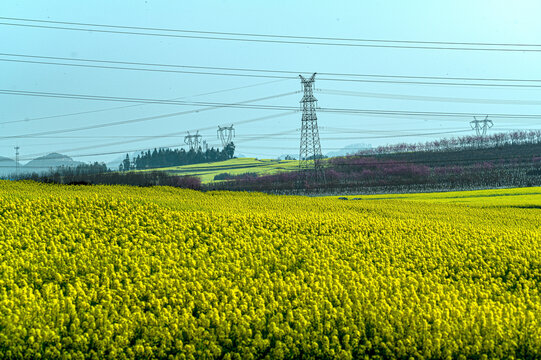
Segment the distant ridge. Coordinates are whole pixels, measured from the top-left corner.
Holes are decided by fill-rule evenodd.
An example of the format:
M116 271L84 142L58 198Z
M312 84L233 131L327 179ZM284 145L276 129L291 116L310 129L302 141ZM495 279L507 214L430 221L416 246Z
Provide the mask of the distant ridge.
M0 157L0 176L4 177L15 173L16 169L16 162L12 159L5 157Z
M351 144L344 147L339 150L330 152L325 156L329 157L333 157L351 155L358 153L359 151L368 150L372 148L371 144L357 143L355 144Z
M57 153L52 153L32 160L22 167L25 173L32 172L44 172L49 170L53 168L64 167L75 167L78 165L83 164L83 162L75 161L69 156Z

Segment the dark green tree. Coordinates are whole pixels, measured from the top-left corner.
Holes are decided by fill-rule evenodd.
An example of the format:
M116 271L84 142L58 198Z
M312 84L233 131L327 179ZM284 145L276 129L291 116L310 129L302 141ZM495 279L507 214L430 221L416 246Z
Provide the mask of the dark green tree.
M131 164L130 159L128 154L126 154L126 158L124 159L122 163L123 167L123 171L127 171L131 170Z
M224 147L223 151L224 155L225 153L226 159L232 159L234 155L235 150L235 146L233 142L231 142Z

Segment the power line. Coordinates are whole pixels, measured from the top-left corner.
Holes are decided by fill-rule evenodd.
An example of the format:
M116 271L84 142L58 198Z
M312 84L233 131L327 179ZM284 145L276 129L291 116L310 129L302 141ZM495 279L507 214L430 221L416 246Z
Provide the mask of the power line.
M4 53L0 53L0 56L18 57L26 58L83 62L112 64L129 65L135 65L157 67L186 68L188 69L207 70L231 71L250 72L255 72L281 74L287 74L295 77L303 71L283 70L260 69L236 67L223 67L201 66L178 64L147 63L143 62L124 61L80 58L60 57L31 55L26 54ZM501 78L464 77L421 76L403 75L364 74L351 73L318 72L319 75L349 77L367 77L390 78L415 79L450 80L475 81L491 81L514 82L541 82L541 79L523 79Z
M64 63L45 61L10 59L0 59L0 61L9 62L62 66L116 70L141 71L167 73L176 73L198 75L221 76L246 77L254 78L291 79L295 76L254 74L244 73L224 73L204 71L192 71L168 69L157 69L147 68L84 64ZM327 81L344 82L379 83L401 84L412 85L433 85L456 86L495 87L540 88L541 85L525 84L468 83L458 82L428 81L406 81L363 79L354 78L323 77L319 80ZM442 80L465 81L489 81L512 82L539 82L540 80L493 78L438 77L420 76L392 75L368 74L353 74L323 73L321 74L333 74L354 77L399 78L397 79L427 79ZM234 68L204 67L200 68L231 71L259 72L268 73L280 73L287 74L294 73L293 71L261 70ZM87 60L69 59L69 61L91 61L104 63L139 64L127 62L98 60ZM161 66L194 68L198 68L194 66L182 65L148 64L148 66ZM3 56L24 56L22 55L9 55L7 54ZM55 57L38 57L40 58L53 58ZM37 57L39 56L27 56L30 57Z
M113 126L122 125L159 119L176 116L180 116L216 109L222 108L225 106L219 105L201 109L197 109L179 112L158 115L114 122L105 123L74 128L39 132L29 134L6 136L0 137L0 139L8 139L24 137L47 135L52 135L60 133L64 133L103 128ZM248 100L237 104L253 102L265 100L276 97L285 96L285 94L276 95L262 98Z
M87 139L82 143L93 143L89 148L96 147L103 147L117 145L117 143L102 144L102 143L96 145L94 142L95 139L131 139L134 141L121 142L120 144L150 140L173 138L182 138L186 133L186 131L176 133L147 136L102 136L80 137L61 137L57 136L49 137L22 137L18 138L44 139L55 138L77 140L73 142L37 143L32 143L33 146L54 146L70 144L81 144L80 138ZM457 133L470 131L462 129L443 132L437 132L424 134L420 133L406 134L399 132L392 133L385 135L377 135L367 131L367 134L373 134L369 136L356 135L358 136L321 136L325 140L347 140L364 139L391 138L416 136L438 134ZM252 141L267 141L276 142L275 137L280 136L280 140L298 140L298 136L282 136L290 134L297 133L298 129L277 133L239 136L235 143L243 144ZM213 138L208 134L200 134L206 138ZM12 148L12 145L3 145L4 148ZM67 150L56 150L55 152L69 151ZM215 145L220 146L217 142Z
M152 72L171 73L180 73L187 74L206 75L227 76L246 77L269 78L282 79L292 79L292 77L265 75L242 74L234 73L218 73L214 72L192 71L165 69L138 68L128 67L112 66L98 65L82 64L60 63L55 62L35 61L12 59L0 59L0 61L20 63L42 64L47 65L53 65L66 66L90 68L121 70L144 71Z
M263 69L238 68L228 67L195 66L193 65L168 64L122 61L113 60L91 59L73 58L63 57L43 56L22 54L6 53L0 53L1 56L19 57L26 58L41 59L54 60L71 61L97 63L113 64L126 65L135 65L157 67L185 68L189 69L206 70L234 71L249 72L254 72L273 73L294 75L300 73L293 71L286 71Z
M362 114L353 113L337 112L336 115L353 117L358 118L366 118L371 119L375 117L382 117L388 119L402 119L406 118L413 121L421 121L425 122L430 121L446 122L450 122L458 124L463 124L465 116L455 116L445 117L441 116L419 115L395 114ZM529 123L522 126L532 126L529 124L533 118L533 120L539 119L534 117L500 117L499 125L504 124L516 124L521 121L526 121ZM470 116L478 116L482 114L476 113Z
M75 25L88 26L103 27L120 28L142 30L162 31L175 32L198 33L220 35L250 36L257 37L295 38L298 39L325 40L351 41L370 42L412 43L436 44L455 45L474 45L507 46L524 46L528 47L535 46L541 46L541 44L509 43L466 42L455 42L433 41L403 40L373 39L348 38L328 37L301 36L291 35L263 34L228 32L207 31L195 30L164 28L162 28L126 26L89 23L67 22L24 18L0 17L0 19L5 20L23 21L43 23L51 23L69 25Z
M105 108L93 110L63 114L23 119L1 122L0 121L0 125L14 123L27 122L32 121L49 119L65 117L88 114L107 111L129 108L148 105L149 104L135 104L131 105ZM193 95L170 99L167 100L177 100L186 98L190 98L221 93L243 89L248 88L270 84L280 82L286 80L275 80L271 81L267 81L254 84L231 88L209 92L201 93Z
M143 103L174 105L192 106L216 108L234 108L264 110L291 111L297 111L298 107L275 105L261 105L247 104L246 102L230 103L200 102L173 101L167 100L139 98L118 97L76 94L23 91L0 89L0 94L57 98L64 98L86 100ZM439 112L417 111L367 109L335 108L318 108L319 111L323 112L343 114L368 115L391 116L423 116L446 117L468 117L479 115L478 113L452 112ZM521 119L536 119L541 118L541 114L522 114L490 113L490 117ZM157 118L202 111L205 109L198 109L186 112L163 115L156 117L149 117L139 121L151 120ZM266 100L291 95L299 92L295 91L253 100L251 102ZM135 122L135 120L130 120L108 124L102 126L109 126L126 123ZM95 127L80 128L84 130Z
M35 91L24 91L0 89L0 94L11 95L57 98L65 98L83 100L123 102L171 105L213 107L217 106L222 107L267 109L269 108L285 110L289 110L291 107L263 105L251 105L243 102L237 103L226 103L204 102L186 101L158 99L104 96L98 95L91 95L64 93L37 92ZM295 91L267 97L260 99L265 100L296 94L299 91Z
M354 133L375 133L373 134L388 133L401 134L422 131L427 131L434 130L434 128L428 128L430 129L422 128L424 129L419 128L415 129L410 128L406 129L381 130L373 130L354 128L331 127L327 126L323 126L319 128L323 132L338 133L338 134L345 133L349 134ZM458 128L449 128L441 129L446 131L457 130L463 130L465 126L462 126Z
M450 131L408 134L402 134L394 135L354 137L350 139L362 140L369 139L392 138L401 138L405 136L426 136L447 134L454 133L470 132L472 130L460 130L458 131ZM185 145L184 143L176 143L167 145L147 147L143 148L127 150L87 154L69 155L72 157L80 157L109 155L121 153L128 153L140 151L146 151L152 148L160 148L181 147ZM135 142L139 140L133 140L104 144L94 145L82 147L58 150L54 151L60 153L70 153L76 151L93 149L116 145L123 145ZM292 129L271 134L261 135L257 135L252 138L235 142L236 145L242 145L249 142L263 139L270 136L280 136L297 132L298 129ZM282 114L274 115L237 122L239 124L253 122L291 115L291 113L286 113ZM27 154L23 160L31 160L37 157L49 154L51 152L41 152L43 153ZM281 146L277 147L257 145L257 148L266 149L297 149L293 147L287 147ZM152 136L155 139L177 135L185 134L186 130L176 133ZM202 131L214 129L214 125L204 128L189 130L192 131ZM326 150L340 150L343 148L332 148L326 147ZM343 138L335 138L338 140L343 140Z
M30 22L35 23L64 25L58 26L1 22L0 25L48 29L104 33L175 38L182 38L263 43L334 46L381 48L417 49L436 50L485 51L526 52L540 52L540 44L507 43L467 42L400 40L323 37L263 34L207 31L127 26L45 20L21 18L0 17L1 20ZM110 30L112 29L124 29L122 30ZM68 27L66 25L79 27Z
M357 133L364 134L395 134L396 136L400 136L404 135L409 136L409 133L417 131L426 131L433 130L433 128L427 129L407 129L385 130L368 130L348 128L325 127L320 127L320 133L345 134ZM44 135L46 136L21 136L18 138L52 139L131 139L135 138L144 139L152 139L156 138L156 135L105 135L51 136ZM251 139L255 137L260 138L264 141L266 137L277 135L275 134L245 134L236 135L236 138L245 139ZM499 130L510 131L535 131L540 129L527 128L529 129L507 128L498 128ZM162 138L183 136L184 132L180 132L178 133L172 133L158 136ZM463 131L464 127L458 128L447 128L441 130L452 131ZM197 129L194 131L210 130L215 128L215 126ZM283 115L279 114L277 115L273 115L264 118L272 118ZM300 129L293 129L289 132L298 132ZM203 136L211 137L214 135L208 134L202 134ZM298 137L293 137L284 139L293 139L298 140ZM332 139L344 139L344 137L334 138ZM325 135L325 139L329 139L331 138ZM60 144L62 143L56 143L53 145ZM44 145L52 145L50 144L41 144ZM292 112L287 114L294 114Z
M373 98L400 100L427 101L442 102L476 103L491 104L503 104L526 105L541 105L541 101L516 100L502 99L490 99L468 98L442 97L412 95L394 94L378 93L345 91L341 90L323 89L317 89L315 90L325 94L344 96L351 96Z
M459 130L436 132L419 133L411 134L384 135L376 136L366 136L344 137L326 137L322 136L323 140L361 140L371 139L394 138L410 137L425 136L439 135L448 134L455 134L459 133L472 132L469 128L468 130ZM247 139L249 140L240 141L237 143L244 143L248 141L259 140L261 139L259 138ZM284 148L282 147L274 147L277 149ZM266 136L272 136L276 134L271 134ZM290 140L294 140L292 137ZM331 149L326 147L325 149Z
M446 131L422 133L417 132L413 133L403 133L409 130L383 131L375 131L354 129L346 132L336 132L333 134L349 134L353 132L361 134L373 134L370 136L364 136L360 135L354 136L322 136L324 140L344 140L367 139L389 138L408 137L468 132L471 130L465 130L461 128ZM183 137L186 131L181 131L173 133L157 135L147 135L89 136L21 136L17 138L47 139L139 139L135 141L153 140L158 139ZM298 137L286 137L281 135L297 133L300 129L294 129L278 133L262 134L253 134L255 135L246 134L237 136L238 140L234 143L243 143L256 140L260 141L265 140L276 142L276 139L271 139L271 137L280 136L280 140L298 140ZM290 115L291 113L268 116L263 118L257 118L257 120L263 120ZM537 129L521 129L499 128L499 130L510 131L534 131ZM134 141L115 143L94 145L97 147L101 147L126 143ZM36 144L40 146L51 145L62 145L67 143L63 142L61 143L54 143ZM213 135L205 134L200 135L210 138ZM417 129L417 131L426 131L432 129ZM215 127L207 127L206 131ZM239 123L246 123L245 120ZM380 133L385 135L378 135ZM11 145L5 147L11 147Z
M143 138L138 138L130 140L120 141L109 143L86 146L83 147L58 150L55 152L68 152L98 148L121 145L143 141L153 140L162 138L173 137L184 135L189 131L193 132L210 130L215 129L214 124L213 126L205 127L197 129L193 129L185 130L177 132L158 135L150 136ZM238 124L244 124L262 121L287 116L292 114L295 112L286 112L284 113L269 115L252 119L244 120L235 122ZM45 153L40 153L36 154L26 155L28 156L37 156L47 154ZM186 144L182 143L182 144L173 146L183 146ZM142 150L146 150L146 148Z
M376 110L354 109L326 108L322 108L318 111L332 113L343 114L366 115L391 116L401 116L414 117L423 116L446 117L459 117L457 118L467 117L467 115L474 116L479 114L460 112L440 112L418 111L406 111L400 110L396 111L392 110ZM494 113L488 114L492 117L515 119L536 119L541 118L541 115L537 114L527 114Z

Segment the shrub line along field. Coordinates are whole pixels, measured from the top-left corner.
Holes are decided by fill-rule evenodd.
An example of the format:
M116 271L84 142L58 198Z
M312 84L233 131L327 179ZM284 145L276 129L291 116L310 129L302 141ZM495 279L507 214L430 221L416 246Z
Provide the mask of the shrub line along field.
M462 193L400 195L401 199L345 201L332 197L273 196L259 193L203 192L166 187L140 188L124 186L72 186L0 181L0 358L129 359L154 358L183 359L289 359L293 358L390 359L541 359L541 212L534 208L517 208L521 205L540 205L541 188L509 189Z

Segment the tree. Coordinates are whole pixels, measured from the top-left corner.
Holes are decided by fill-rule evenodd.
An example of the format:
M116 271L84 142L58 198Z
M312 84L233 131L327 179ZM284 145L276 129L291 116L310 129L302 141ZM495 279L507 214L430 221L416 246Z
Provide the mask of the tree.
M232 142L231 142L225 146L223 150L223 152L226 156L226 159L232 159L234 155L235 147L234 143Z
M123 167L123 171L129 171L131 168L131 164L130 159L128 154L126 154L126 158L124 159L122 163Z
M177 166L207 162L223 161L233 158L235 147L233 143L229 143L224 149L220 150L206 147L204 151L191 149L187 151L185 149L155 148L152 152L148 150L135 156L131 162L128 153L119 168L120 171L139 170L153 168Z

